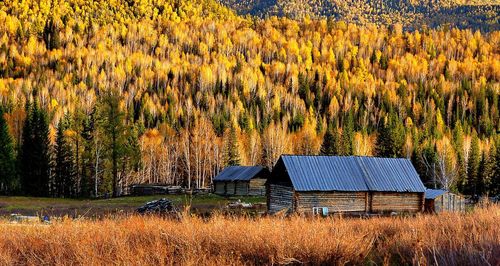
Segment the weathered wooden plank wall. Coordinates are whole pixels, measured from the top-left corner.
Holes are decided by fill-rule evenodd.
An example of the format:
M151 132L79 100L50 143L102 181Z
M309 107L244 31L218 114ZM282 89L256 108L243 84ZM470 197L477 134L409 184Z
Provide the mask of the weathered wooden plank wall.
M235 183L233 182L226 182L226 195L234 195L235 193Z
M281 211L279 210L293 208L293 190L291 187L274 184L268 184L268 210L271 212Z
M297 204L296 211L300 213L309 214L313 214L313 207L327 207L329 210L329 212L365 212L366 208L365 204L365 200L366 192L296 192Z
M223 195L226 193L225 188L225 182L215 182L214 185L214 190L216 194Z
M249 187L249 182L243 181L236 181L235 184L235 195L248 195Z
M371 211L376 213L379 212L409 212L413 213L420 212L423 208L423 193L408 193L386 192L371 192Z
M266 183L266 179L265 179L253 178L255 179L251 179L249 185L249 189L248 194L254 196L264 196L266 192L265 183Z

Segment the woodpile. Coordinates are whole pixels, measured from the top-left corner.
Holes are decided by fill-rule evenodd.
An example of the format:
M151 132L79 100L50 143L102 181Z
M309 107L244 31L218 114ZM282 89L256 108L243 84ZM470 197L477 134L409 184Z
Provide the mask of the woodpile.
M148 202L144 205L140 207L135 211L140 214L168 214L177 213L177 211L172 201L168 199L162 198L162 199L149 202Z

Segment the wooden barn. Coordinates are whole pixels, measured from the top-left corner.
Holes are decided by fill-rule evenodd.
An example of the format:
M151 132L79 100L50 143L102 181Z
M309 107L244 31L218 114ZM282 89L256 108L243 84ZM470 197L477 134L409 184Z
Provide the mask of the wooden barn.
M425 193L425 211L431 213L438 213L447 211L450 212L461 212L465 211L465 199L463 196L452 193L446 190L436 189L427 189Z
M266 181L269 176L269 172L266 168L259 166L230 166L221 171L213 180L215 194L228 196L235 195L244 196L242 195L261 196L265 195L265 185Z
M283 155L278 160L266 185L268 211L272 213L286 209L287 211L308 214L320 214L325 215L338 212L349 213L415 213L423 211L425 188L410 160L406 159L345 156L309 156Z

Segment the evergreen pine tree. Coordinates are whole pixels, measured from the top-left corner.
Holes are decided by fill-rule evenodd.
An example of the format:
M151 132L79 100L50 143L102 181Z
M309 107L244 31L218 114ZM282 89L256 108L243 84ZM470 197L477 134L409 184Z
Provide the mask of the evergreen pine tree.
M403 147L405 140L405 131L403 123L399 119L396 115L392 113L388 116L383 124L378 131L376 147L378 157L403 157Z
M341 136L341 149L339 152L340 155L348 156L353 154L352 148L352 144L354 133L354 119L352 111L351 111L346 118L346 123L345 121Z
M500 136L497 136L495 143L495 152L494 161L492 162L493 166L493 170L491 184L490 191L492 196L500 196Z
M76 171L74 163L74 158L71 145L68 141L66 134L69 127L69 122L66 116L66 118L60 122L57 130L56 143L56 153L54 177L54 192L55 196L62 197L72 197L76 196Z
M390 129L389 131L388 121L386 121L382 123L381 127L379 127L376 142L376 153L378 157L391 157L391 152L392 148L391 141Z
M123 154L122 161L122 171L128 171L129 169L138 170L139 165L141 158L141 152L139 144L139 131L137 126L132 125L127 128L127 133L126 137L125 150Z
M431 145L426 145L422 148L420 159L420 163L423 167L424 171L424 175L421 175L422 180L427 187L432 188L437 188L436 175L437 169L437 162L438 158L435 147Z
M483 151L479 165L475 184L476 194L479 195L484 195L486 191L486 183L488 163L488 158L487 153Z
M479 169L481 162L481 156L479 144L479 139L475 130L473 133L471 145L469 158L468 165L468 175L467 180L464 191L467 194L473 195L477 195L477 191L478 177Z
M16 185L16 175L15 162L14 147L12 139L9 133L7 123L4 117L4 112L2 107L0 107L0 194L6 194L13 191Z
M320 155L337 155L338 153L338 133L336 129L331 126L329 126L323 138L323 142L321 146L320 153Z
M466 172L467 165L465 165L465 161L463 152L464 142L464 135L462 126L460 122L461 121L457 121L453 130L453 144L454 148L457 153L457 163L458 173L457 184L457 188L459 192L463 193L464 187L467 179Z
M493 183L495 179L496 156L496 151L495 142L492 142L488 153L483 153L482 167L479 172L480 178L480 183L482 186L482 194L494 195L494 185Z
M83 122L83 129L80 134L83 142L83 150L81 162L81 184L80 195L83 197L92 197L94 190L94 184L93 180L95 170L94 161L93 143L95 130L94 123L94 111L90 116L85 118Z
M119 195L119 177L118 173L120 166L121 159L123 158L126 151L126 143L127 139L126 134L126 126L124 122L125 114L120 105L120 97L117 92L109 91L104 93L100 100L100 108L99 112L102 117L99 121L105 140L109 159L111 163L111 186L112 196L115 197Z
M19 166L20 164L21 183L23 191L25 194L33 196L49 196L49 190L50 161L49 152L49 142L48 135L49 131L46 113L42 110L40 110L36 102L31 106L27 104L28 115L25 122L23 129L22 143Z
M391 155L390 157L395 157L399 158L404 157L403 152L403 148L405 141L405 128L403 123L396 114L393 114L391 124L392 125L391 130L391 141L392 146Z
M238 146L238 139L236 131L234 124L229 130L229 134L228 139L226 145L226 157L227 165L230 166L240 165L240 158Z
M49 50L57 49L60 47L60 43L59 30L56 25L56 24L52 18L49 18L46 22L43 33L43 37L46 45L46 48Z

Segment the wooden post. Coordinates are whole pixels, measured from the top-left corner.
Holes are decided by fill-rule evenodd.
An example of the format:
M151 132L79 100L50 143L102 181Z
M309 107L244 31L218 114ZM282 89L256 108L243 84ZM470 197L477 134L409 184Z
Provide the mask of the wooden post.
M292 209L293 212L296 212L297 210L298 195L297 190L296 192L294 188L293 193Z
M365 213L368 213L368 207L369 209L368 202L368 192L365 192Z

